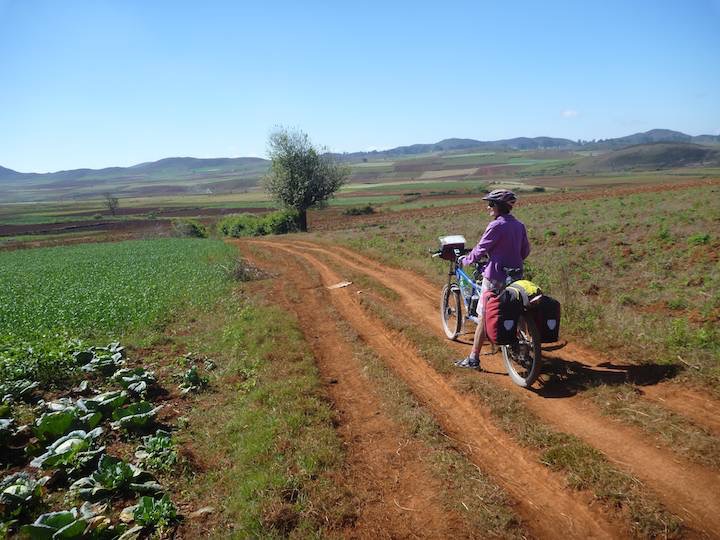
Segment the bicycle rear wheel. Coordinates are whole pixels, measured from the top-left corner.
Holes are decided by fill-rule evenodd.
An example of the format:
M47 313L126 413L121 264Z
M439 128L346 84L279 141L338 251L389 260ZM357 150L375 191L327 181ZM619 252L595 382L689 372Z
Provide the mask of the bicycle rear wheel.
M528 314L522 314L518 322L516 335L517 343L502 346L503 358L508 373L515 384L525 388L531 386L539 376L542 362L540 336L534 321Z
M456 340L461 332L463 324L462 300L459 288L454 284L446 284L441 293L440 312L443 328L447 337L452 340Z

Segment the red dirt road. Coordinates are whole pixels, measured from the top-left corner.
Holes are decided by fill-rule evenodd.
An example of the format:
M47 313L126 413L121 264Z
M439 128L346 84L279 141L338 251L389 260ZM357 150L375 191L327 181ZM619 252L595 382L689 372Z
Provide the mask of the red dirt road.
M516 502L518 512L534 536L548 538L556 536L559 527L563 529L565 535L574 538L607 538L629 535L628 525L615 523L600 507L591 505L591 494L574 492L565 487L565 480L538 463L538 458L533 452L521 447L506 434L494 425L487 410L474 400L455 391L444 378L432 369L401 336L389 332L378 322L368 317L358 302L355 292L352 288L340 288L329 291L330 302L338 313L410 388L418 399L431 410L435 418L448 434L466 448L469 458L512 496ZM278 250L278 255L291 255L286 260L294 259L303 261L303 266L319 274L323 284L328 286L341 280L338 275L305 247L254 241L265 249Z
M343 530L343 536L351 538L429 538L434 537L471 538L459 515L445 507L442 499L443 487L428 471L428 464L422 459L429 451L383 411L380 401L353 353L352 348L335 326L335 313L328 309L327 294L318 275L308 272L294 259L289 261L286 270L287 284L278 283L275 296L287 310L296 314L306 338L312 349L320 372L340 419L337 430L344 442L347 458L342 478L338 483L352 489L357 502L357 518ZM289 294L289 290L301 292L301 301ZM243 250L246 258L260 265L247 250Z

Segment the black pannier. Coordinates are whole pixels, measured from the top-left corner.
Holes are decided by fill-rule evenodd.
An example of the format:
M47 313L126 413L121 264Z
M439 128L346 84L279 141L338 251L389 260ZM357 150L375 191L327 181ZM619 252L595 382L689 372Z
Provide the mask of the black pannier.
M543 294L533 305L532 311L536 325L540 334L540 342L545 343L556 342L559 338L559 332L561 313L561 306L560 302L551 297Z

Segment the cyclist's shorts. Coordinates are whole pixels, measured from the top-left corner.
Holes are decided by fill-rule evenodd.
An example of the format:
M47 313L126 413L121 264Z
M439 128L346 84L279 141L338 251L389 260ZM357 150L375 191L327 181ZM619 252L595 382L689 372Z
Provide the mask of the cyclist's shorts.
M502 285L500 282L483 277L481 288L481 300L479 303L478 312L478 316L483 316L485 309L485 301L486 297L485 292L489 290L492 291L499 291Z

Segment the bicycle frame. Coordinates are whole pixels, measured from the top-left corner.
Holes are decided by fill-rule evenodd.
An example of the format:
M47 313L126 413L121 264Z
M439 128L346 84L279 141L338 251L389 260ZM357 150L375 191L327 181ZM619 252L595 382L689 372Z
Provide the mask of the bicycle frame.
M473 278L470 277L460 266L456 260L451 262L448 274L448 284L453 286L453 277L456 279L454 283L458 288L465 307L465 319L470 320L478 325L480 319L475 315L470 315L470 310L474 294L477 294L479 303L481 300L481 284L476 283L485 266L476 265Z

